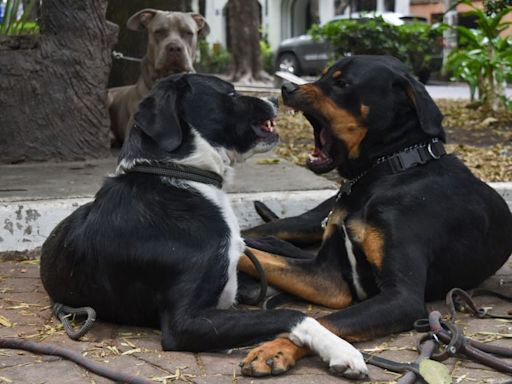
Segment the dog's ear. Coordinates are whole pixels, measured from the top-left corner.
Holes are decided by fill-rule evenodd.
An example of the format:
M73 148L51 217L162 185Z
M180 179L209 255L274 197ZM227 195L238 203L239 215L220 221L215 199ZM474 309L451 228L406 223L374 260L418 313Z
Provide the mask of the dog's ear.
M179 92L177 83L173 81L165 80L165 86L159 85L147 96L142 100L134 117L135 124L161 148L168 152L171 152L180 146L182 142L183 136L179 113L179 107L177 102Z
M197 28L198 33L198 37L203 38L207 36L210 32L210 28L205 18L201 15L197 13L190 13L191 17L193 18L197 25L198 29Z
M420 124L422 130L430 136L440 138L444 143L446 139L445 131L442 126L443 115L423 85L411 75L409 73L405 73L402 77L402 82L404 85L406 94L414 105Z
M134 31L141 31L147 28L147 26L154 17L158 11L154 9L144 9L139 11L133 15L129 18L126 24L127 28Z

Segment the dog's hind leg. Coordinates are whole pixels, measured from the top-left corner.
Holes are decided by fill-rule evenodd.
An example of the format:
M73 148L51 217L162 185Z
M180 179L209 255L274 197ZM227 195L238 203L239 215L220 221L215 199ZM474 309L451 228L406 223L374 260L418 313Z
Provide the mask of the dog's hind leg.
M352 296L348 284L343 278L339 266L335 264L338 259L324 260L320 257L307 259L295 259L251 248L260 263L265 271L268 283L276 288L304 299L313 303L336 309L344 308L352 303ZM238 266L239 270L253 277L258 278L258 272L247 256L241 256ZM331 265L323 264L330 261Z
M362 378L367 375L367 369L361 354L347 342L336 336L315 320L298 311L288 310L248 311L212 309L197 311L192 315L178 316L171 321L169 327L174 337L176 350L193 351L203 351L225 349L250 344L274 337L282 333L289 333L288 339L295 345L293 359L298 359L311 351L319 355L323 360L329 364L330 369L347 376ZM259 372L260 375L277 374L285 372L277 362L275 366L267 365L266 372ZM250 369L256 359L245 365L245 375Z
M242 232L243 237L252 238L257 238L269 236L274 236L280 239L292 242L297 245L309 245L319 243L322 239L323 230L322 225L322 221L326 218L333 207L337 196L335 196L323 202L316 207L298 216L274 220L264 224L249 229Z

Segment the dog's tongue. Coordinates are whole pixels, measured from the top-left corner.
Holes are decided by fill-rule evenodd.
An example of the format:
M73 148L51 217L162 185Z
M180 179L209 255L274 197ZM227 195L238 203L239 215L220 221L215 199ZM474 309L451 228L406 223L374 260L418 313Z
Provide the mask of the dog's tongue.
M310 152L308 156L310 163L319 164L330 162L331 159L320 149L316 147L315 147L314 151Z

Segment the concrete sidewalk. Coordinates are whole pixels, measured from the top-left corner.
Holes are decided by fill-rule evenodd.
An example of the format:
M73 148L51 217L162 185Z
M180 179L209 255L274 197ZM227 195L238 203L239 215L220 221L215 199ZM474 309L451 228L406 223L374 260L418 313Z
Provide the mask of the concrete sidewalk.
M65 217L78 207L92 199L106 177L114 172L117 160L113 157L106 159L81 162L39 163L0 166L0 252L29 250L40 246L54 227ZM256 155L244 163L236 164L235 183L227 188L242 228L259 223L259 218L253 208L253 200L263 200L280 215L292 215L300 213L333 195L337 188L336 184L322 177L316 176L304 168L296 166L270 153Z
M116 159L112 157L107 159L78 162L46 163L36 163L0 166L0 252L31 250L41 245L54 227L64 218L78 207L92 199L106 177L114 172L116 165ZM265 201L278 215L289 216L299 214L325 200L336 193L337 188L336 184L305 169L280 158L271 153L256 155L244 163L237 164L234 184L227 188L242 229L262 222L253 208L253 200ZM499 191L512 207L512 183L494 183L491 185Z

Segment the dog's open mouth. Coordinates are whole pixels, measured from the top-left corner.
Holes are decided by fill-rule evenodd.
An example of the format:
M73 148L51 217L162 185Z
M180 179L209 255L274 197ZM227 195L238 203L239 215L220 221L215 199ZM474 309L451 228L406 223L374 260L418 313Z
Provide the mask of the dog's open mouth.
M252 127L258 139L254 148L253 149L255 153L259 153L266 152L270 150L278 143L279 137L275 129L276 125L275 116L274 116L269 119L265 120L255 123Z
M257 124L258 128L260 128L263 132L268 133L274 133L275 131L276 121L275 123L275 118L271 118L273 119L266 120L261 122Z
M316 173L327 173L335 167L335 161L329 153L332 145L332 141L327 129L322 127L318 121L311 116L305 114L305 116L312 126L314 130L315 147L314 150L308 153L308 157L306 164L309 169Z

